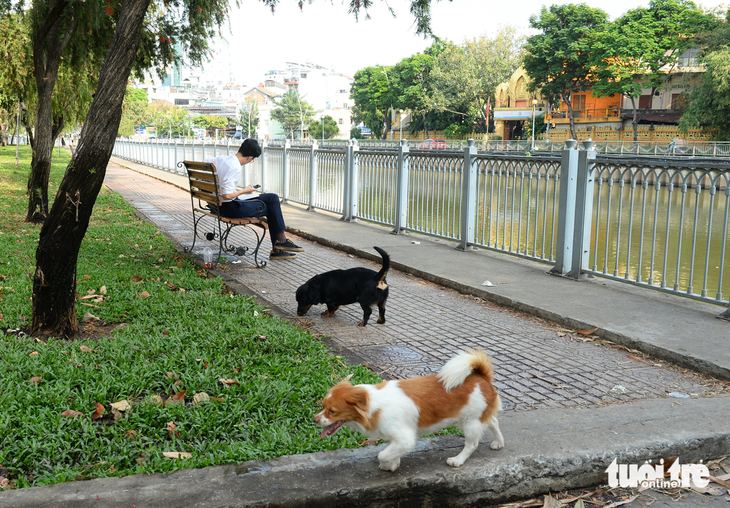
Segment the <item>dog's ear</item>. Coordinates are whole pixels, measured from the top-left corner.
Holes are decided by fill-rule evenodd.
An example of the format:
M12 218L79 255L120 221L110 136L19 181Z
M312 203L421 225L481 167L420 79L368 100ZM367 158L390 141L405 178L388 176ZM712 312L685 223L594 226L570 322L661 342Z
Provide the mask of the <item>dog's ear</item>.
M348 405L352 406L362 419L362 424L366 429L370 429L371 425L371 417L369 413L369 400L366 390L358 389L346 396L345 401Z

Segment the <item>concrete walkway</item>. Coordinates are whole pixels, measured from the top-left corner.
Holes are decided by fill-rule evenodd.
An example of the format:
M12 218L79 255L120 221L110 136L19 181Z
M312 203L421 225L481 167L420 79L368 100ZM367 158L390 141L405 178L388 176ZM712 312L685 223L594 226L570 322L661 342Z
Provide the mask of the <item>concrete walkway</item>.
M448 468L444 460L463 445L463 438L451 436L420 440L418 449L403 459L401 469L393 474L377 470L378 446L178 472L170 475L144 475L79 482L0 493L0 507L83 506L403 506L452 506L483 505L562 489L606 482L605 469L615 457L619 463L641 463L645 460L680 455L682 463L730 455L730 429L726 424L730 403L730 378L730 323L716 318L723 308L600 279L577 282L546 274L549 266L483 250L460 252L451 243L411 234L391 235L389 229L362 223L344 223L331 214L285 205L284 212L290 234L307 250L292 261L270 261L264 269L256 269L249 257L231 258L214 270L236 291L253 294L277 314L326 337L327 345L353 362L365 364L385 378L400 378L434 372L454 353L468 347L482 347L494 358L497 388L503 397L505 411L500 419L507 446L502 451L489 450L490 435L461 469ZM334 318L322 318L317 306L303 319L295 315L294 289L313 275L330 269L364 265L375 269L380 262L374 244L390 253L393 267L387 279L391 289L385 325L356 326L361 314L359 306L344 306ZM113 158L107 170L106 185L121 194L142 215L183 247L192 244L192 224L186 178ZM232 243L251 245L252 233L233 230ZM265 260L271 244L265 240L263 256ZM596 328L592 334L575 333Z

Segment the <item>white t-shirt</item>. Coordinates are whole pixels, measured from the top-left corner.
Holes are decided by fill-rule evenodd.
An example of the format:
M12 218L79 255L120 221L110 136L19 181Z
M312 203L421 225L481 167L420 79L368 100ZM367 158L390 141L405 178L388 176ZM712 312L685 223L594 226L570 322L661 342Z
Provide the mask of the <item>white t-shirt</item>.
M204 162L214 164L217 171L219 186L219 191L221 195L231 194L237 191L237 187L241 177L241 165L238 160L236 154L231 155L205 158ZM241 200L245 200L257 197L256 193L240 195L237 199ZM233 200L222 198L225 203Z

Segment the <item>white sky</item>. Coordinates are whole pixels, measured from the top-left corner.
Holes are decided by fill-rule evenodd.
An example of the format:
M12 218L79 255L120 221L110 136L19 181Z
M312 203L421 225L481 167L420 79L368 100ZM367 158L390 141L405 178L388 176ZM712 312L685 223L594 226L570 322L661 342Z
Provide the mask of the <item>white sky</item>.
M309 62L332 68L351 77L357 70L373 65L391 65L428 47L432 42L416 35L408 0L378 0L373 0L374 7L369 10L370 19L355 20L342 0L314 0L300 11L295 0L282 0L274 14L259 0L240 0L241 8L232 7L231 17L232 36L226 27L221 31L231 42L232 63L241 83L248 86L256 86L267 70L284 68L285 62ZM437 36L459 43L483 35L492 36L501 26L512 25L529 35L529 16L539 15L542 5L581 3L581 0L513 0L432 0L432 29ZM592 6L602 8L612 20L634 7L648 6L650 0L582 0ZM727 4L727 0L698 0L698 4L708 8ZM398 16L394 19L385 6L390 6Z

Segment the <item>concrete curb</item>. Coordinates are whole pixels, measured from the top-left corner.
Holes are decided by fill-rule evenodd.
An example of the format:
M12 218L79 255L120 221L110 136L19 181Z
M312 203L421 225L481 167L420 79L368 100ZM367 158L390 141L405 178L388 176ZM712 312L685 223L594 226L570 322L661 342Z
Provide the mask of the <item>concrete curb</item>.
M303 507L328 506L345 507L472 506L476 503L497 503L563 489L584 487L606 482L605 469L615 458L619 464L640 464L647 460L679 456L681 464L730 454L730 429L722 424L730 410L730 397L683 399L680 405L671 399L656 399L589 409L569 409L513 412L500 415L501 425L506 441L505 449L492 451L486 438L464 466L455 470L445 464L445 459L457 453L463 447L463 437L449 436L420 440L417 449L402 460L401 468L393 474L378 470L376 455L383 446L290 456L264 461L251 461L240 464L178 471L168 475L139 475L68 483L0 493L0 508L66 508L91 505L99 508L130 506L149 508L178 507Z

